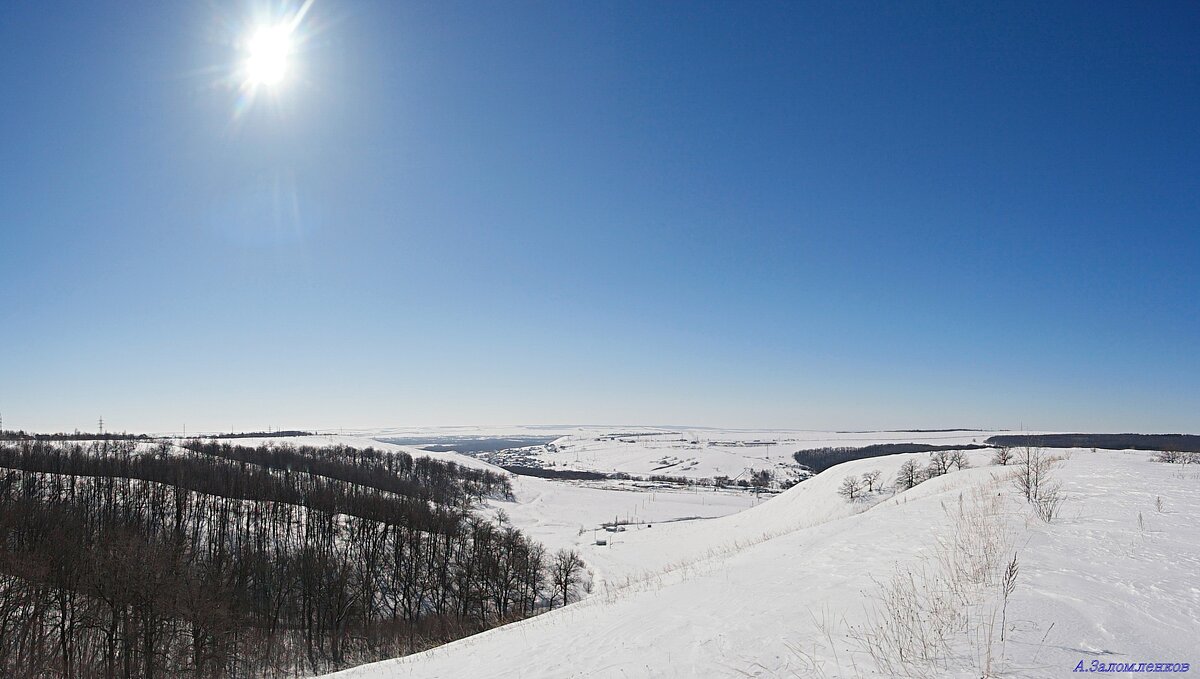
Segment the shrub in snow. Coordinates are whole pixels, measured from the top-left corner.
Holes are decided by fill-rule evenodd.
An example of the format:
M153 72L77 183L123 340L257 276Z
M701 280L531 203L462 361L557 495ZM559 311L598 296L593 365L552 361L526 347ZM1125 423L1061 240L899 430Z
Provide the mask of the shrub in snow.
M1166 450L1158 452L1153 459L1158 462L1182 464L1196 463L1200 462L1200 453L1192 452L1183 452L1177 451Z
M995 449L991 461L994 465L1006 466L1012 461L1013 455L1012 448L1008 446L1000 446Z
M1017 489L1034 508L1037 515L1045 521L1050 522L1057 514L1062 501L1059 484L1052 482L1050 473L1057 459L1045 454L1040 448L1024 447L1017 451L1014 464L1016 468L1013 477L1013 484Z

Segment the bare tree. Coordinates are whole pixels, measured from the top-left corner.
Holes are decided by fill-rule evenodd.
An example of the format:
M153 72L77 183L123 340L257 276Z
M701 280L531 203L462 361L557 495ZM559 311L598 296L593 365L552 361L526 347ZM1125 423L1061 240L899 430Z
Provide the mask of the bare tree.
M561 549L555 555L551 567L551 582L556 592L560 598L564 606L570 601L571 595L581 582L584 563L575 550Z
M922 480L922 474L920 469L915 460L909 459L903 463L897 472L895 487L899 490L907 490L912 488L919 484Z
M861 495L863 490L863 484L861 479L856 476L851 476L845 478L839 488L838 493L849 501L853 501Z
M863 483L866 485L867 492L872 492L881 487L879 482L882 474L881 471L876 469L865 472L862 476Z
M970 462L964 450L954 450L948 452L947 459L947 472L950 466L958 470L962 470L970 467Z
M950 472L951 462L951 458L948 452L943 450L939 450L931 453L929 462L926 468L926 478L933 478Z

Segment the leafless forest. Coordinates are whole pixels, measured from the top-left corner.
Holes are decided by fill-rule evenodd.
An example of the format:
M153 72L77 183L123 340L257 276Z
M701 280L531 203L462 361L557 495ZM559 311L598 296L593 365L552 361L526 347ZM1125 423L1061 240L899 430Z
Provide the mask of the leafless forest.
M177 444L131 440L72 442L25 440L0 443L0 675L7 677L270 677L303 676L422 649L566 602L576 595L583 566L574 553L549 554L517 529L485 520L472 512L484 498L511 494L508 478L494 473L401 453L345 448L242 447L207 440Z

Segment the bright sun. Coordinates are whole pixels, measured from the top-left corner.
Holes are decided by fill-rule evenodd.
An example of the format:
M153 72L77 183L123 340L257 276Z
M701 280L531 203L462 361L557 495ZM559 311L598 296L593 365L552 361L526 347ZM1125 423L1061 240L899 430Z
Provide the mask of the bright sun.
M245 65L248 83L252 85L261 85L270 86L278 84L286 76L289 57L292 50L291 30L285 25L260 27L248 41L248 55Z

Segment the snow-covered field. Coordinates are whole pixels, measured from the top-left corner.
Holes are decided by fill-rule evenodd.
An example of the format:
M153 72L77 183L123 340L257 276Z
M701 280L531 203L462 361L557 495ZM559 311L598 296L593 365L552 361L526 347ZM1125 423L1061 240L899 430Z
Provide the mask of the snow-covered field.
M585 432L564 436L550 445L531 449L531 456L549 467L625 473L648 476L656 474L689 478L736 477L757 469L769 469L781 477L788 477L797 466L792 456L797 450L824 447L858 447L881 443L916 442L946 445L979 443L995 432L871 432L865 433L762 431L724 431L681 429L659 433L633 429L624 434L619 430L599 433Z
M986 452L974 454L975 467L941 476L900 494L876 493L866 502L848 503L835 492L844 477L877 468L890 478L905 459L928 460L927 453L846 462L738 514L710 520L661 524L618 534L613 545L587 548L583 555L596 573L595 593L579 603L409 657L348 670L333 676L363 679L391 677L610 677L939 676L1057 677L1070 675L1079 664L1200 662L1200 523L1200 469L1150 462L1151 453L1073 450L1052 472L1066 499L1052 523L1041 521L1008 481L1012 468L985 466ZM534 525L593 489L522 478L524 506L505 509L515 522ZM897 654L880 653L878 641L889 623L921 621L906 643L911 655L924 642L927 659L903 664ZM1005 604L1002 571L1016 555L1016 582Z
M618 551L621 543L643 530L656 530L660 526L674 522L698 522L735 513L764 501L766 496L760 497L745 490L728 490L672 488L639 489L637 483L600 481L566 481L517 476L512 479L515 501L488 500L489 508L503 511L512 525L520 528L552 550L564 547L592 549L597 537L607 540ZM628 523L623 532L612 534L603 530L602 524ZM600 559L588 556L589 563L596 563Z
M794 477L797 466L792 456L797 450L827 447L859 447L882 443L927 443L941 445L966 445L981 442L998 431L887 432L841 432L774 430L721 430L696 428L613 427L543 427L457 428L382 430L370 433L377 438L448 440L486 439L492 437L558 437L549 443L479 454L480 458L498 465L536 466L554 470L577 470L607 473L623 473L644 477L655 475L700 479L724 476L735 479L761 469L771 470L781 479Z

